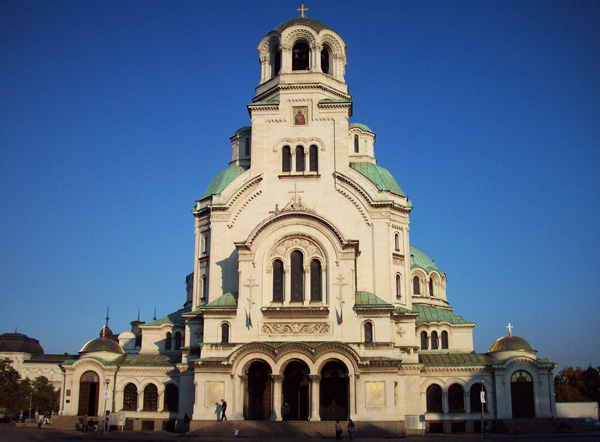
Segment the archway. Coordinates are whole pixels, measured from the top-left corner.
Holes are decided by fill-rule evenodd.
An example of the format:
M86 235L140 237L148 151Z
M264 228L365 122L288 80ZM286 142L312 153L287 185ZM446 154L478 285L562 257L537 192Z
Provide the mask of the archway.
M83 415L94 416L98 416L98 410L99 388L100 383L98 374L92 371L87 371L80 377L79 392L78 415L83 416Z
M326 363L321 372L319 410L320 417L322 421L347 420L349 416L349 384L348 371L346 365L339 361L331 361Z
M284 411L282 416L284 420L308 420L309 412L309 370L306 364L300 361L292 361L287 366L284 372L283 391L283 405Z
M248 370L247 375L247 392L244 413L244 418L248 420L269 420L271 416L272 404L271 400L272 396L271 370L269 365L262 361L254 361Z
M535 418L534 390L533 381L530 374L524 371L516 371L511 378L511 396L512 412L513 418Z

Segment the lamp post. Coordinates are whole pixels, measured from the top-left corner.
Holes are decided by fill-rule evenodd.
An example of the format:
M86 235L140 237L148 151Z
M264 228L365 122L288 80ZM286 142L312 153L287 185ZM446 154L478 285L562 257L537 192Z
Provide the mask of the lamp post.
M29 415L28 418L31 419L32 419L31 415L32 411L32 399L33 391L30 391L29 411Z
M107 402L109 394L109 387L110 379L106 378L108 379L105 380L106 388L103 394L104 394L104 434L107 434L109 429L109 423L107 406Z
M485 438L485 434L484 415L484 411L486 402L486 398L484 386L484 381L482 378L481 383L480 397L481 409L481 439Z

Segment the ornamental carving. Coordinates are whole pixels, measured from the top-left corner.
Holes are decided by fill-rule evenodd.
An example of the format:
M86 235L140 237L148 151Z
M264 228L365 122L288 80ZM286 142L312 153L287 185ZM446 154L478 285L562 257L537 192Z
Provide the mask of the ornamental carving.
M396 265L403 265L404 263L404 259L400 258L393 257L393 264Z
M285 239L281 241L272 249L271 256L287 256L291 249L302 249L310 257L317 256L323 258L323 254L319 246L310 238L299 236Z
M315 45L316 40L314 36L310 31L303 29L296 29L288 34L284 41L283 45L291 48L295 44L297 40L301 40L302 39L306 40L310 47Z
M311 334L330 334L332 328L330 323L317 323L312 322L308 323L263 323L261 333L273 335L288 335Z

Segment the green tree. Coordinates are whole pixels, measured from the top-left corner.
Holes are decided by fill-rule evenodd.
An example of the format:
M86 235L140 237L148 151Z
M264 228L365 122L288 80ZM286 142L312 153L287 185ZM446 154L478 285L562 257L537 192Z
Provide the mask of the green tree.
M0 359L0 408L3 410L7 410L12 413L16 413L22 409L23 399L21 396L21 375L12 367L10 359L6 358L4 359Z
M575 368L568 366L560 371L554 380L555 386L555 397L557 402L600 402L600 368L588 367L586 370L579 367Z
M50 411L58 410L59 406L59 391L55 390L53 386L47 378L43 376L40 376L35 379L32 385L33 389L33 408L39 410L40 414Z

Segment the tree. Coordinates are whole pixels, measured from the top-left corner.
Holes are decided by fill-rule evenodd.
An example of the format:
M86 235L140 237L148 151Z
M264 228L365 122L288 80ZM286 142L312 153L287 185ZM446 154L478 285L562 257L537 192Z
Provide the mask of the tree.
M11 365L12 361L7 358L3 359L0 359L0 409L7 410L12 413L16 413L22 408L23 400L21 396L21 376Z
M33 408L38 409L41 414L47 411L59 410L59 391L55 390L52 385L46 377L40 376L35 379L32 385L33 389Z
M555 394L556 402L600 402L600 368L589 367L585 370L579 367L575 368L568 366L561 370L554 380L555 386Z

